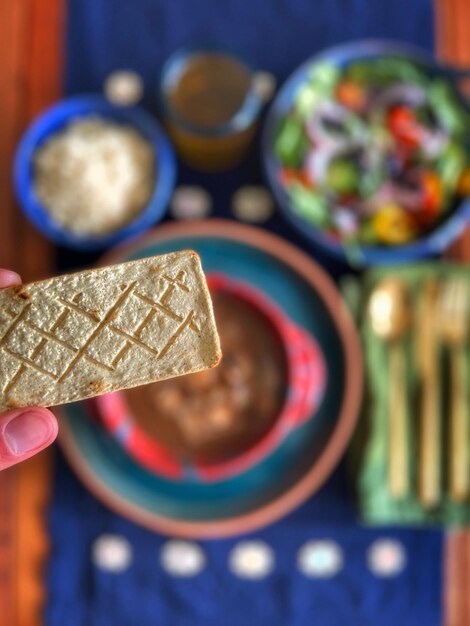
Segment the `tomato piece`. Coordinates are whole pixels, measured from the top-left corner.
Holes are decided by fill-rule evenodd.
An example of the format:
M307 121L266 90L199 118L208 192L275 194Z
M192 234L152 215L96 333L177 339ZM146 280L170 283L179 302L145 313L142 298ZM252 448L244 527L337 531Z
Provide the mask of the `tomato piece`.
M279 173L279 178L282 185L287 186L291 184L296 181L297 175L297 174L295 170L291 168L282 168Z
M413 110L405 106L399 105L390 108L387 119L387 127L397 140L412 148L417 147L420 143L422 135L421 128L415 117Z
M367 99L367 94L363 87L351 80L343 80L336 86L336 98L339 103L348 108L354 111L360 111L364 109Z
M443 194L443 187L441 178L434 170L425 170L420 173L420 181L423 194L422 207L424 211L429 217L433 217L438 213L442 206Z
M298 179L300 183L309 188L314 188L315 186L314 182L312 178L306 170L303 170L298 173Z
M314 182L305 170L301 170L299 171L292 168L283 168L280 170L279 177L280 181L284 186L288 186L296 182L308 188L314 188Z

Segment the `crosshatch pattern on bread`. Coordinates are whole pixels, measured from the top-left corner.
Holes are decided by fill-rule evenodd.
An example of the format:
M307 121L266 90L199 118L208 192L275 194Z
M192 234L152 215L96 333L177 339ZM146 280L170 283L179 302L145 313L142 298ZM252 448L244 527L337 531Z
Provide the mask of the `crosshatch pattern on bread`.
M103 268L66 275L18 287L0 290L0 411L25 406L50 406L84 399L103 393L202 370L217 365L221 355L210 297L198 255L192 251L182 251Z

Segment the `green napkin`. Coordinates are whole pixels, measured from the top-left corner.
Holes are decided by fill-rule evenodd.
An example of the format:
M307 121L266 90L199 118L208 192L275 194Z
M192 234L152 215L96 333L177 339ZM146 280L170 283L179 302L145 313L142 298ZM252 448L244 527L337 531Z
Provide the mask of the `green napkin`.
M447 443L448 424L446 410L442 411L442 449L443 469L442 498L439 506L431 510L423 509L417 497L417 462L418 452L417 443L419 416L418 412L419 398L418 388L419 382L415 361L412 328L403 342L407 357L407 380L410 453L410 495L399 501L392 498L388 490L387 471L388 445L388 347L373 334L366 311L367 300L374 286L385 277L392 276L402 279L408 286L415 305L420 286L426 278L435 277L442 279L455 275L465 276L468 280L470 290L470 267L442 262L431 262L423 264L371 270L365 274L361 291L361 315L360 324L363 341L367 385L365 394L364 409L353 447L353 455L357 471L357 494L361 514L365 522L373 524L420 524L453 525L470 524L470 503L456 504L447 497L447 468L448 462ZM448 390L443 389L443 407L448 406ZM352 294L353 290L349 284L347 293ZM470 349L467 363L470 371ZM357 294L355 298L357 310Z

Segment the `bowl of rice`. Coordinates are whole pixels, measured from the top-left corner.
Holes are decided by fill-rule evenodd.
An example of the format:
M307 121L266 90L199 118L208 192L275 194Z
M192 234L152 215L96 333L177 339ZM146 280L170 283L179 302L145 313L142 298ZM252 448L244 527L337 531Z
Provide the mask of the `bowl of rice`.
M104 249L143 233L163 217L174 187L176 171L176 163L172 146L156 120L139 107L125 107L114 105L101 96L85 95L64 100L44 112L29 128L20 141L14 162L14 181L17 198L26 216L47 238L57 244L84 251Z

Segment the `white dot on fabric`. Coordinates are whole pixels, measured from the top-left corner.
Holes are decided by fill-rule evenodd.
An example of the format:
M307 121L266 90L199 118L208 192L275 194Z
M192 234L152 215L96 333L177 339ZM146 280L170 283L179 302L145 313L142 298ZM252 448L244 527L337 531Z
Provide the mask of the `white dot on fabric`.
M171 206L170 211L173 218L180 220L189 220L202 219L208 216L212 209L212 200L210 195L206 190L201 187L196 186L182 185L176 189L171 200Z
M392 577L396 576L402 572L406 565L406 552L403 544L399 541L392 539L379 539L371 544L367 552L367 560L368 566L372 573L379 577Z
M232 202L232 211L236 218L242 221L253 223L261 223L267 221L272 215L274 211L274 205L272 197L268 190L261 186L243 186L233 195Z
M107 78L104 84L104 92L109 101L114 104L126 106L137 104L143 97L144 86L142 77L134 71L126 70L112 72Z
M275 559L273 549L262 541L244 541L237 544L230 553L229 560L229 566L232 573L241 578L256 580L264 578L273 571Z
M343 552L339 545L333 541L327 540L310 541L303 545L300 549L297 556L297 561L298 569L305 575L309 577L322 578L328 578L333 576L341 570L343 565Z
M103 534L93 542L91 554L92 561L97 568L108 572L119 573L128 569L132 561L132 548L129 542L123 537L119 535L107 534Z
M163 545L160 557L162 567L167 573L177 577L191 577L196 575L204 569L206 562L206 557L200 546L191 542L176 540L170 540Z
M252 88L259 98L265 102L269 101L274 94L276 87L276 80L274 75L268 72L260 71L254 74L252 80Z

